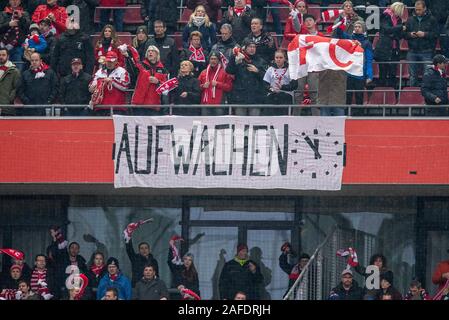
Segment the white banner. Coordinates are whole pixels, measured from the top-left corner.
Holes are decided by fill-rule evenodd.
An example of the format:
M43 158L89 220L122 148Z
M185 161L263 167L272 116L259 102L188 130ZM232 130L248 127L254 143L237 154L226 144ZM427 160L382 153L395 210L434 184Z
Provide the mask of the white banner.
M114 184L116 188L129 187L172 188L230 188L265 189L340 190L343 170L345 117L236 117L232 116L214 117L183 117L179 116L145 117L114 116L115 139L114 152Z
M288 47L289 74L291 79L297 79L307 76L308 72L317 72L325 70L343 70L355 76L363 76L363 68L364 50L356 41L331 38L311 35L297 35L291 42Z

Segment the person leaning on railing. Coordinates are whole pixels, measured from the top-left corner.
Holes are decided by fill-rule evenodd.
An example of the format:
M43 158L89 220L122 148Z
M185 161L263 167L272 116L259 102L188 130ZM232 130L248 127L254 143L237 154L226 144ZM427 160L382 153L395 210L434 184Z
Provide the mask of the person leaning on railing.
M428 66L424 74L422 83L421 92L424 98L427 105L437 105L435 106L445 105L449 104L447 88L446 74L445 73L446 67L449 61L445 56L438 54L433 59L433 65ZM430 108L426 110L426 115L447 115L447 108Z

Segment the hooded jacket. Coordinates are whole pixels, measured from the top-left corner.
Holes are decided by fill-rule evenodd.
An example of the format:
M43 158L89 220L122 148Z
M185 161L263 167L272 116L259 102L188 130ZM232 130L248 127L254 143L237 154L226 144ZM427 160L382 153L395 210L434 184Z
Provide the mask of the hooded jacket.
M6 61L8 62L4 65L8 68L5 72L0 72L0 104L13 104L16 96L17 90L20 84L20 73L16 66L10 61ZM1 115L15 115L15 108L1 108Z
M97 300L101 300L104 296L106 292L107 288L113 287L117 289L118 293L118 298L121 300L131 300L132 294L131 284L128 278L119 271L117 278L114 280L111 279L109 273L106 273L100 281L98 286L97 293Z
M64 32L56 42L53 52L51 66L62 77L71 74L71 60L74 58L81 58L84 67L84 71L90 74L93 72L94 62L94 57L93 48L89 36L78 30L74 33Z
M437 97L441 99L440 105L447 105L449 102L448 98L447 85L446 77L444 73L442 74L433 66L428 66L424 74L422 82L421 91L422 95L425 99L426 104L431 105L436 105L435 100Z

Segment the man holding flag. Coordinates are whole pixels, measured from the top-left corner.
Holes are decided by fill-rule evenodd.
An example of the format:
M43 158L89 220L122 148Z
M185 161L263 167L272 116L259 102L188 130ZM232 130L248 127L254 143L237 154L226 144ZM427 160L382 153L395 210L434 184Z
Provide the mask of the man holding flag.
M289 63L289 70L291 79L298 79L307 76L309 72L319 72L318 104L323 105L344 105L346 101L346 73L356 76L363 76L363 66L364 52L357 41L330 38L310 35L297 35L289 45L288 49ZM322 108L321 113L322 116L335 115L340 116L344 116L344 108Z

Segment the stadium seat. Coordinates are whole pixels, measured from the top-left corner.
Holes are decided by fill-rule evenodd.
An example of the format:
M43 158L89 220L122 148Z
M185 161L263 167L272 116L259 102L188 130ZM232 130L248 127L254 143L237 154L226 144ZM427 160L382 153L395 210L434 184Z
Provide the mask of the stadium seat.
M422 96L420 91L420 87L407 87L407 88L400 91L399 94L399 99L398 104L411 105L423 105L425 104L423 96Z
M373 77L374 79L378 79L379 77L379 64L377 63L373 63Z
M320 7L309 7L308 10L308 14L313 15L316 19L317 24L320 20L321 22L321 11Z
M288 46L290 42L284 37L281 44L280 49L287 50L288 48Z
M180 18L178 22L179 24L183 24L183 25L187 24L193 11L189 9L185 8L184 8Z
M183 49L183 45L182 32L176 32L173 34L173 38L175 41L176 46L178 50L182 50Z
M373 50L375 49L380 37L379 32L377 32L374 36L372 44Z
M128 6L125 11L124 16L124 23L127 24L143 24L144 22L142 18L141 17L140 12L141 6L139 5L134 5L132 6Z
M377 87L373 89L375 90L370 91L366 91L366 104L373 105L392 105L396 104L396 99L395 92L393 87Z
M401 40L400 41L400 50L403 51L408 51L409 49L408 45L408 41L404 39L403 39Z
M133 36L131 33L127 32L117 32L117 35L121 43L124 44L132 45L132 42ZM91 39L93 47L95 48L96 44L100 37L101 33L96 33L92 35L91 34Z

